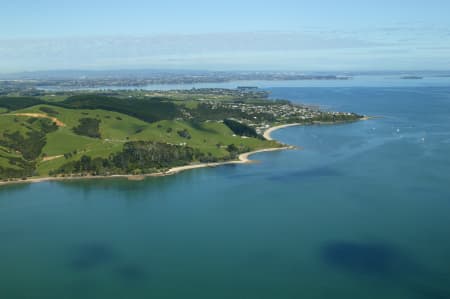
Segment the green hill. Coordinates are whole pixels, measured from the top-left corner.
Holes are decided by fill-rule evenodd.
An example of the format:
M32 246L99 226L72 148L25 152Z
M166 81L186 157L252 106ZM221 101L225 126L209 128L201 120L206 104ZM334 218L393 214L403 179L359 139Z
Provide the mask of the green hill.
M180 147L192 148L196 154L191 162L200 161L221 161L235 158L235 153L230 153L227 149L230 144L234 144L241 152L278 145L275 143L254 138L244 138L237 136L225 125L221 122L196 122L192 120L185 120L169 119L149 122L127 114L103 109L87 109L62 107L51 104L40 104L29 107L0 114L0 171L0 178L4 179L12 177L47 176L69 163L76 162L86 156L92 159L110 159L123 151L125 145L135 141L156 142L163 143L173 147ZM83 125L88 126L92 124L97 124L98 135L83 134L83 129L90 130L85 128L79 129ZM92 120L87 125L85 119ZM13 143L14 138L19 145ZM180 164L174 161L174 165Z

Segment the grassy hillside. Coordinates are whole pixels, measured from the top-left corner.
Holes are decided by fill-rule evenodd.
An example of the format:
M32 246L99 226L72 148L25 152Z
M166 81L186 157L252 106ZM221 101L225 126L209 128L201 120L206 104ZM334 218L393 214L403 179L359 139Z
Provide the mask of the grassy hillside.
M98 95L78 95L70 97L61 102L55 103L55 105L59 105L62 107L76 109L99 109L118 112L135 117L144 121L151 122L166 119L173 119L182 115L179 107L168 99L164 98L119 98L110 96Z
M21 109L4 111L0 116L0 174L0 178L6 179L5 174L14 170L21 171L21 165L14 160L34 164L33 176L46 176L67 164L78 161L86 156L92 159L98 158L109 159L123 150L125 144L138 141L160 142L174 146L180 146L190 148L197 153L194 159L209 159L213 161L230 159L234 153L230 153L229 146L234 145L240 152L275 146L277 143L254 138L245 138L236 135L225 125L221 121L197 122L190 120L162 120L149 122L123 113L101 109L77 109L58 106L49 103L31 106ZM24 149L18 148L11 148L9 137L14 133L17 138L26 140L30 134L42 135L43 145L36 157L24 154ZM93 119L98 125L99 136L91 137L81 133L77 130L84 119ZM41 123L49 123L54 124L55 128L51 130L44 130Z

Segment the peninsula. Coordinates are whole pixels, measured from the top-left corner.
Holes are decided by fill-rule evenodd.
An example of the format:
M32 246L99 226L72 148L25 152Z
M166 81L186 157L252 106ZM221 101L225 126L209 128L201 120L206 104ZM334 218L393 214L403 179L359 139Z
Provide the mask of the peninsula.
M136 178L174 174L185 170L202 167L212 167L224 164L249 162L248 158L252 153L292 148L270 138L270 132L283 126L356 121L364 117L355 113L323 111L315 107L295 104L283 99L270 99L267 91L247 87L235 89L201 89L162 91L128 90L112 91L47 91L37 90L20 92L16 91L0 96L0 184L81 178L125 177Z

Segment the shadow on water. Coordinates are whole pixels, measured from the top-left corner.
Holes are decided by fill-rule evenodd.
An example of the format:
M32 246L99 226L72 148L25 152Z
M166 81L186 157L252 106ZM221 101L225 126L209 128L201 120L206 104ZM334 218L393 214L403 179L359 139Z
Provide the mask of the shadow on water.
M117 255L112 248L112 247L102 243L87 243L81 245L76 248L76 252L74 256L70 259L69 265L72 269L77 270L84 271L94 269L94 268L112 263L117 259Z
M115 273L123 280L130 281L128 282L133 282L147 280L148 278L148 273L145 268L137 264L123 264L115 268Z
M412 288L413 292L416 294L416 298L421 299L449 299L450 297L450 291L446 290L436 289L420 288L418 287L416 288Z
M328 265L352 273L357 274L380 275L380 276L393 275L397 270L397 262L405 258L400 258L399 253L392 247L387 244L366 244L340 241L327 244L322 248L322 258Z
M292 171L282 173L284 174L271 176L268 178L271 180L280 180L284 181L289 180L306 179L308 178L327 177L333 177L340 176L343 174L342 173L330 167L321 167L317 168L313 168L311 169Z
M76 246L73 256L70 259L68 265L73 271L84 272L94 271L100 268L107 270L112 275L119 279L123 283L131 283L147 282L149 277L149 273L146 268L138 263L132 263L124 262L124 257L107 244L93 242L95 243L87 243ZM83 281L79 282L82 286Z
M85 192L95 191L102 190L110 190L128 192L126 191L140 190L144 190L149 180L137 181L131 181L125 178L103 178L99 179L83 179L60 181L55 183L60 184L66 188L70 188L84 191Z
M66 180L68 181L55 182L55 184L60 184L66 189L70 189L85 196L96 195L99 191L106 192L111 192L111 194L119 194L125 198L130 199L146 198L150 194L167 192L170 188L172 186L180 183L183 178L172 176L168 176L166 177L149 177L139 181L132 181L125 178L115 178L76 180Z
M265 176L264 173L257 173L253 172L249 173L241 173L233 172L232 174L228 174L226 175L226 179L233 180L240 180L250 178L262 178Z
M325 244L321 249L321 257L324 262L331 267L341 271L344 271L357 277L366 276L383 279L388 283L392 283L398 286L402 286L412 294L411 298L426 299L437 299L450 298L450 292L449 288L443 289L442 286L448 286L450 281L449 277L444 277L432 271L426 269L422 267L410 257L393 246L386 243L364 243L345 241L337 241Z

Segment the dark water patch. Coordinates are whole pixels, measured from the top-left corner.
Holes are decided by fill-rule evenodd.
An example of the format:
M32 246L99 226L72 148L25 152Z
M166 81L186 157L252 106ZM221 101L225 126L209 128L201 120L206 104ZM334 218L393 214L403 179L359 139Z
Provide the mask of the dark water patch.
M68 189L81 190L87 193L91 192L95 192L99 190L124 191L122 192L141 190L145 190L145 184L142 184L142 181L131 181L126 178L104 177L106 178L91 178L60 181L55 182L55 183L63 186Z
M75 192L83 194L87 198L92 195L96 195L99 191L110 192L110 196L114 198L118 195L122 196L127 199L138 199L147 196L149 192L167 192L175 184L177 184L184 179L193 179L193 171L189 171L175 176L153 177L147 177L143 180L130 180L127 178L119 178L111 177L96 179L82 179L53 182L55 184L61 185L65 189L72 190Z
M450 291L446 290L433 289L429 288L420 288L412 287L412 292L414 296L414 298L421 299L449 299L450 297Z
M125 265L121 265L115 269L115 273L122 279L128 281L133 281L135 282L147 280L149 276L147 270L143 267L139 265L135 264L123 264Z
M322 259L330 266L342 271L359 276L363 275L375 277L383 279L388 282L406 289L411 293L411 298L424 299L450 299L450 289L442 286L448 286L450 281L448 276L442 275L421 266L408 255L402 252L392 245L384 243L364 243L344 241L339 241L326 244L321 251Z
M227 179L234 180L241 180L249 178L257 178L263 176L256 173L234 173L226 176Z
M342 241L328 243L323 247L321 252L322 258L328 265L356 274L381 275L391 275L396 274L398 262L405 259L400 256L396 249L387 244L369 243L361 243Z
M322 167L318 168L314 168L305 170L291 171L282 173L284 174L271 176L268 178L271 180L283 180L281 181L291 180L304 179L322 177L333 177L340 176L343 174L342 173L330 167Z
M76 270L90 270L97 267L109 264L113 262L117 259L117 255L112 248L112 247L102 243L87 243L78 247L75 254L71 259L69 263L70 267Z
M411 293L414 297L412 298L425 299L450 299L450 273L447 271L444 272L440 271L436 271L424 270L412 280L408 284L408 288ZM443 261L447 261L444 257Z

